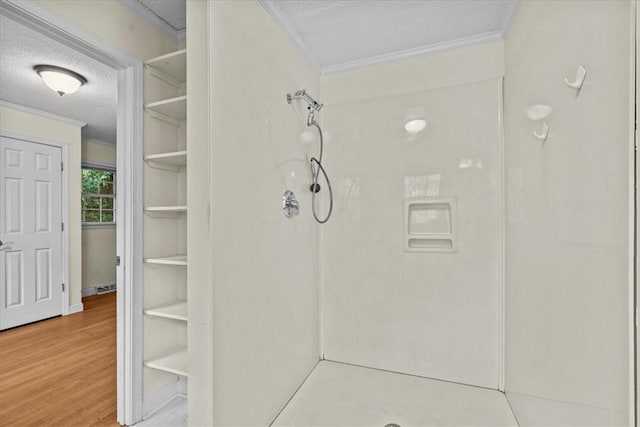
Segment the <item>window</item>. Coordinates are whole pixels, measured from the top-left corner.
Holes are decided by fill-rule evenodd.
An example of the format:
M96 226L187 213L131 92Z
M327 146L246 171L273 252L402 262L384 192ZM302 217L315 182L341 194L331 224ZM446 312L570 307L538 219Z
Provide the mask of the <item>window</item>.
M82 170L82 223L86 225L89 224L115 224L115 171L111 170L83 167Z

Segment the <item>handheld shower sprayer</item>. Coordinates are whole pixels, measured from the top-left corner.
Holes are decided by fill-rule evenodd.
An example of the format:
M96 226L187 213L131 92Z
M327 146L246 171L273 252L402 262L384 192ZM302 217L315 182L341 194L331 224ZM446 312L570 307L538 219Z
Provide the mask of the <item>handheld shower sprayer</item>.
M308 104L307 108L309 112L307 119L307 127L314 127L318 130L320 143L320 152L318 158L312 157L310 160L310 164L312 179L312 183L309 188L312 194L312 212L314 217L317 222L322 224L327 222L331 215L333 207L333 197L332 188L327 174L322 165L323 151L323 134L320 126L315 119L315 113L320 111L323 105L307 94L305 89L302 90L296 91L293 95L288 93L286 97L288 104L291 104L293 100L303 100ZM316 212L316 195L321 189L320 185L318 182L321 171L326 182L329 193L329 211L324 219L319 218Z

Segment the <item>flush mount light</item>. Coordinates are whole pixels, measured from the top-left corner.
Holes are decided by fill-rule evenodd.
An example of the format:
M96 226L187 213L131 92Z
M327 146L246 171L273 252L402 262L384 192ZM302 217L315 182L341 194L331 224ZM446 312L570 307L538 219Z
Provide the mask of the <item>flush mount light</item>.
M49 65L35 65L34 70L43 80L46 85L61 96L75 92L83 85L87 83L86 78L79 74L70 70L60 67Z
M404 128L408 133L412 134L416 134L421 131L425 128L427 123L424 119L411 119L413 120L409 120L405 123Z

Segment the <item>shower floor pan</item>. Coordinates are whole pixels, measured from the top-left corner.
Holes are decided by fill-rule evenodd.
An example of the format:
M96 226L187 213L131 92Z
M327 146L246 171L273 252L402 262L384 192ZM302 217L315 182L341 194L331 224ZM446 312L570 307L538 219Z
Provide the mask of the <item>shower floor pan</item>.
M327 361L321 361L274 422L272 426L303 426L346 427L367 426L384 427L389 425L404 427L433 426L518 426L504 395L498 391L453 383Z

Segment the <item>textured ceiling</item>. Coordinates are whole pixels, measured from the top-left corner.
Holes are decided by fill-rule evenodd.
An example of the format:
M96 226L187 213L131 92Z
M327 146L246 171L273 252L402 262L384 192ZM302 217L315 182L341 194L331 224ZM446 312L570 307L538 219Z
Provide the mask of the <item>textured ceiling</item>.
M83 136L116 144L117 76L116 71L47 37L8 18L0 15L0 99L17 104L88 123L83 129ZM74 71L87 78L88 83L74 93L61 97L47 87L33 69L36 64L46 64L60 66Z
M452 0L442 1L428 0L298 0L294 1L278 0L262 0L263 5L306 52L319 69L336 68L356 62L362 62L378 57L410 50L419 50L454 42L463 43L482 36L498 38L507 27L519 0Z
M179 31L186 29L186 0L136 0L162 20L171 26L174 30Z

